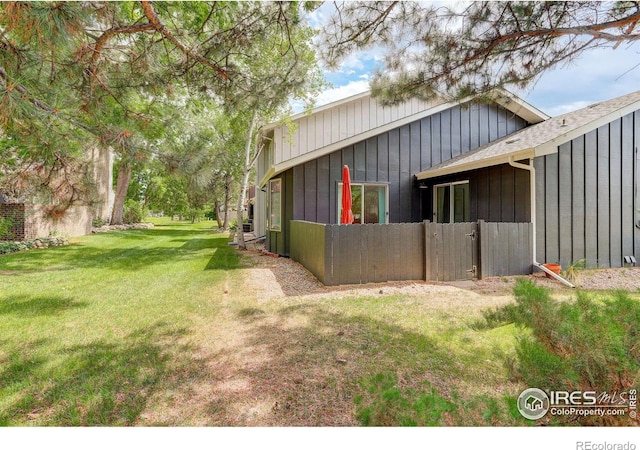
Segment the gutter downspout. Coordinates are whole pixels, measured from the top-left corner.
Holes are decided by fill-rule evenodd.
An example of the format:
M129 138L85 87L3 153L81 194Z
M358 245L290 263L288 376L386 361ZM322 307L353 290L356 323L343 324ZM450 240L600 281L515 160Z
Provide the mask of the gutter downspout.
M508 161L510 166L524 170L530 171L530 194L532 231L532 253L533 265L555 279L559 281L568 287L575 288L575 286L567 280L548 269L538 262L536 256L536 245L537 241L536 228L536 219L535 170L533 163L533 158L529 158L529 164L527 165L516 162L513 156L510 156Z

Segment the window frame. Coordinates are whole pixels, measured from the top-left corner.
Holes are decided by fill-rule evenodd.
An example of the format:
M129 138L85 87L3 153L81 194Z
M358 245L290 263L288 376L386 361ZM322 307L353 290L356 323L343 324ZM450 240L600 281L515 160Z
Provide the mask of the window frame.
M460 223L455 221L455 198L454 191L453 187L457 185L461 185L465 184L470 185L470 179L460 181L443 183L433 185L433 219L434 223ZM438 210L437 195L439 187L450 187L449 192L449 222L438 222Z
M280 232L282 231L282 178L277 178L269 180L268 197L269 209L267 228L269 231ZM279 218L278 225L273 225L274 210L273 203L273 195L277 193L279 197L277 216ZM275 193L272 186L277 183L279 183L279 190Z
M380 224L389 224L389 183L378 183L356 182L350 183L351 187L356 186L361 186L362 190L362 198L360 215L364 219L365 200L364 202L365 194L365 187L383 187L385 191L384 196L385 207L384 222L376 222ZM336 219L338 224L340 224L340 217L342 202L341 194L343 182L338 180L336 192L337 196L336 207Z

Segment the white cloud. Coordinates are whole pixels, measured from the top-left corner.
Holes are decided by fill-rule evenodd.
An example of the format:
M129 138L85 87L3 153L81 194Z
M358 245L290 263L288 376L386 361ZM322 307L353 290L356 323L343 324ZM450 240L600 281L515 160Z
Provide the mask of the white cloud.
M548 114L555 115L571 111L590 104L620 96L640 89L640 67L636 67L640 50L639 46L629 47L622 46L617 49L606 48L596 49L585 53L577 60L566 67L557 68L544 73L538 82L530 89L523 93L518 93L525 99Z
M326 90L319 95L316 100L316 105L319 106L334 102L369 90L369 84L368 80L362 80L358 81L352 81L345 85Z
M341 63L337 72L343 73L347 73L351 72L354 73L357 71L361 71L366 68L364 63L372 60L376 60L375 56L366 51L361 53L355 53L351 54L344 59Z
M591 104L591 101L582 100L578 100L573 102L561 104L549 108L545 108L543 112L544 112L553 117L580 109L585 107Z

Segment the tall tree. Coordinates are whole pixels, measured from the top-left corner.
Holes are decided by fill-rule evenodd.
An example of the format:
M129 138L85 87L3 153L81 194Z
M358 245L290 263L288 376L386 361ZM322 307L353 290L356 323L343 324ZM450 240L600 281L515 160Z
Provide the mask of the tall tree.
M29 158L46 166L52 165L47 156L53 154L67 164L90 145L112 145L120 157L116 204L112 222L121 221L123 199L130 179L133 162L149 152L147 129L155 124L163 125L164 111L148 112L156 98L169 95L176 83L194 91L207 92L212 99L233 104L257 85L246 82L256 74L250 76L242 62L247 55L258 57L263 35L277 35L284 43L290 38L291 27L297 23L304 4L279 2L189 2L162 3L138 2L0 2L0 123L7 141L1 148L5 157L8 153L16 167L23 166L25 152L19 150L30 143ZM42 148L38 142L50 142ZM271 54L277 59L284 55Z
M640 3L624 1L612 2L476 2L467 3L381 2L359 2L336 2L335 11L323 30L322 55L329 64L336 65L346 56L358 50L378 46L384 48L384 67L378 70L372 80L372 93L388 103L403 101L411 97L428 98L435 96L462 98L472 94L485 93L497 87L517 86L522 88L533 82L545 71L557 65L573 61L586 50L598 47L617 47L625 42L632 43L640 39Z
M237 208L237 240L239 248L246 249L242 224L243 214L251 172L262 150L258 139L261 127L267 123L277 120L285 120L290 114L289 101L298 100L310 106L314 97L324 85L324 80L316 60L315 52L311 44L314 33L310 26L298 17L297 4L277 4L283 15L289 19L274 25L265 24L261 37L251 51L230 60L232 65L243 73L241 80L233 86L232 95L225 100L224 106L226 111L230 113L234 138L230 143L238 154L241 170L241 177Z

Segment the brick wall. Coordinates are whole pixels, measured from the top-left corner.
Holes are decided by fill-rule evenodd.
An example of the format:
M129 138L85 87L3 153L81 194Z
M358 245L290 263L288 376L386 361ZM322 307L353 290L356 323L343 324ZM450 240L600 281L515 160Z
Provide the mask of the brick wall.
M10 204L0 203L0 219L8 219L12 221L13 225L7 234L0 236L0 240L23 240L27 238L26 235L25 225L26 219L26 204Z
M79 236L91 233L91 224L94 214L93 209L87 206L75 206L68 209L63 217L56 220L51 219L46 212L46 207L42 205L8 204L0 203L0 217L4 219L9 218L15 223L8 234L0 236L0 240L13 240L18 241L22 240L48 236L50 233L55 232L70 236Z

